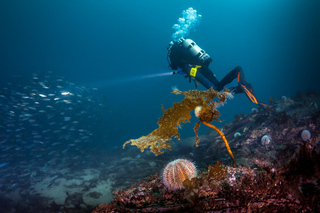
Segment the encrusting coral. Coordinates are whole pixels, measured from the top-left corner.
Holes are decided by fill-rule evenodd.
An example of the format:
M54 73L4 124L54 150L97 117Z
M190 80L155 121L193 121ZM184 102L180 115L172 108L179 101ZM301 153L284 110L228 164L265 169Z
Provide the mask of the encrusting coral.
M176 137L180 140L180 136L177 130L181 123L190 122L191 117L190 112L200 105L201 109L197 117L201 120L195 124L194 130L196 134L196 147L199 143L199 138L197 135L197 130L200 126L200 122L201 122L217 131L224 141L230 155L232 157L234 166L235 166L235 161L226 139L221 131L211 124L208 124L214 120L218 121L220 114L216 108L219 105L223 104L228 98L232 97L231 92L226 89L222 93L211 88L206 91L192 90L185 92L174 88L173 94L183 94L185 99L177 103L173 103L173 106L165 111L162 106L163 116L158 121L159 128L150 133L149 135L141 137L137 139L131 139L123 144L123 148L129 143L138 147L143 152L145 148L150 147L151 150L156 156L164 153L160 149L167 149L171 150L171 146L167 141L171 140L172 137ZM212 100L217 97L219 100Z

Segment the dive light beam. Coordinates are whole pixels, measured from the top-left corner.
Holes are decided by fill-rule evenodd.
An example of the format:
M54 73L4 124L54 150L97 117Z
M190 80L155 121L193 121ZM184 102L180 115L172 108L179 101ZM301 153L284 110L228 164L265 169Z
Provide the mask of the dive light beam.
M135 76L121 78L109 79L108 80L95 83L92 84L93 87L103 88L104 87L113 86L121 84L129 83L131 82L143 80L153 78L166 76L173 75L173 72L163 72L165 73L160 73L147 75Z

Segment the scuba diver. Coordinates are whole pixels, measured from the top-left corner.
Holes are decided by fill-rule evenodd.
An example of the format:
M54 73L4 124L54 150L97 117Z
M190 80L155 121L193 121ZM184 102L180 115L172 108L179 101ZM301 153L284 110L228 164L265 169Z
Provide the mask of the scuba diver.
M263 104L258 102L254 94L251 84L245 81L244 74L240 66L235 67L232 71L230 71L220 82L209 68L209 65L212 61L211 57L194 42L193 40L189 39L180 38L177 42L171 41L168 47L168 53L167 58L169 63L169 67L174 70L173 74L186 74L185 77L190 79L188 81L194 80L196 87L198 82L208 89L212 87L214 89L220 91L227 85L237 78L238 86L230 88L231 91L236 94L239 93L245 93L250 100L252 102L256 104Z

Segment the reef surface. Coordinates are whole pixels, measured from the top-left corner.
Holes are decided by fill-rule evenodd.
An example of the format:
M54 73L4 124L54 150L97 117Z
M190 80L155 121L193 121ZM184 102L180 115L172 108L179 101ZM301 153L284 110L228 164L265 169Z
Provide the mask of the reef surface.
M102 204L93 211L94 213L113 212L218 212L320 212L320 146L319 142L320 124L320 111L318 107L320 96L317 92L310 91L303 94L299 92L295 98L282 97L278 100L270 99L269 107L254 109L248 114L235 116L235 120L223 126L222 131L226 137L234 154L238 167L231 167L230 159L220 136L213 130L204 135L200 136L201 141L198 148L194 146L195 138L184 139L173 144L171 158L175 155L181 157L182 153L187 153L186 157L195 161L199 170L198 176L183 182L185 189L169 191L163 183L160 169L146 179L137 182L125 189L116 190L112 201L106 204ZM134 163L139 167L139 159L152 159L152 155L143 152ZM167 159L158 157L153 162L158 166ZM308 134L302 133L306 129Z

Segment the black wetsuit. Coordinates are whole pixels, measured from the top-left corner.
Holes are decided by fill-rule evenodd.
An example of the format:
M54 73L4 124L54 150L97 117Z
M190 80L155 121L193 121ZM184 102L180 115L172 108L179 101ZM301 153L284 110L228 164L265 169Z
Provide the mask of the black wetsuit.
M226 85L230 84L233 80L237 78L238 76L239 75L244 77L244 74L241 67L239 65L232 70L220 81L218 80L211 70L207 67L206 66L203 70L201 67L199 71L206 77L206 78L210 80L215 87L216 90L220 91L224 89ZM239 86L228 88L231 90L235 93L243 93L243 91L240 85L237 85ZM246 83L247 85L250 83Z
M177 71L178 74L182 71L187 75L184 77L189 77L190 83L192 79L200 83L208 89L212 87L214 89L220 91L222 90L230 83L236 78L239 86L229 88L234 94L241 93L245 93L252 102L258 104L258 102L254 94L251 84L245 81L244 74L240 65L231 70L220 82L209 68L209 64L213 61L203 50L196 46L196 53L190 50L195 46L189 45L183 46L183 41L174 42L169 46L168 59L170 68Z
M194 78L198 81L204 86L208 89L212 87L217 90L220 91L227 85L237 78L238 74L243 75L243 72L241 67L239 66L235 67L232 71L230 71L220 82L209 68L210 61L209 63L203 64L202 63L200 68L198 68L198 72L202 74L204 78L211 82L203 82L204 80L200 78L201 79ZM180 67L182 70L186 75L186 77L190 77L190 81L191 81L190 70L192 66L199 65L194 60L195 64L190 64L186 62L189 61L193 61L188 58L189 57L184 57L184 54L179 52L179 48L172 48L171 53L174 53L169 56L171 61L170 68L174 70L178 70ZM236 93L242 93L243 91L240 86L236 86L238 87L229 88L231 89Z

